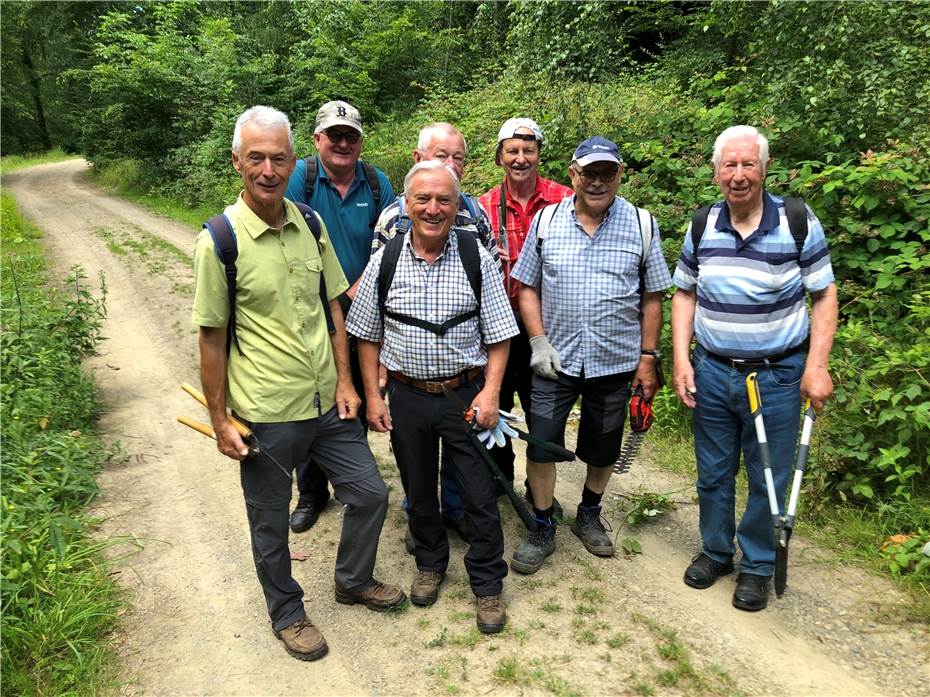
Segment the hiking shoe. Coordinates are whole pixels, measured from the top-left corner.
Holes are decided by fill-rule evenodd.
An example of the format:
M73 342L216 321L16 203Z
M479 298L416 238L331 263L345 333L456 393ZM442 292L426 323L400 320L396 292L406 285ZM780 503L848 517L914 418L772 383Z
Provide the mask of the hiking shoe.
M406 600L405 594L398 588L373 579L372 584L362 592L354 593L337 586L335 588L335 600L339 603L348 605L363 604L369 609L382 612L398 609Z
M477 626L480 632L486 634L491 634L500 632L503 628L506 621L506 613L499 594L494 596L478 596L476 599L476 618Z
M433 571L420 571L418 570L410 590L410 600L413 604L423 607L429 606L436 602L438 596L439 588L444 579L444 573Z
M563 519L563 507L554 495L552 500L553 512L552 517L559 522ZM524 498L531 508L534 506L531 489L527 486L525 491Z
M694 558L684 574L684 584L697 589L705 589L714 584L717 579L734 571L732 560L722 563L716 561L702 552Z
M607 557L613 556L614 550L611 539L607 534L607 530L601 520L601 505L589 508L578 504L575 521L572 523L571 530L582 542L585 548L591 553L598 556Z
M542 565L545 559L555 551L555 542L556 524L554 520L536 518L537 528L534 532L530 530L512 555L511 566L515 571L525 574L535 573Z
M740 573L737 578L737 586L734 592L732 602L733 606L739 609L753 612L762 610L767 606L768 596L768 585L769 577L746 573Z
M317 521L321 513L326 508L328 501L320 505L314 503L298 504L290 515L290 524L291 530L295 533L300 533L309 530Z
M311 661L321 658L327 654L328 646L320 631L305 617L281 630L274 632L276 637L284 642L287 653L298 660Z

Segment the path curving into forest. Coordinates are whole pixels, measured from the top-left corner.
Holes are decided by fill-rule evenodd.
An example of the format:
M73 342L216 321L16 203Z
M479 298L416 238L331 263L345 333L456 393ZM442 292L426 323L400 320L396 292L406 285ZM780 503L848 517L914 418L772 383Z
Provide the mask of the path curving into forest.
M71 264L80 264L95 287L100 270L105 274L108 295L105 339L91 363L108 409L100 425L108 439L121 443L122 453L100 476L102 492L93 512L102 518L101 536L124 538L115 572L133 600L115 640L121 659L124 694L169 695L724 694L921 697L930 694L930 637L925 628L893 619L906 599L885 580L833 562L830 550L794 539L789 591L762 613L748 614L730 607L733 576L702 592L684 586L680 576L697 546L696 508L690 501L689 483L643 464L612 480L608 492L678 491L679 508L637 531L644 554L602 560L588 555L565 525L558 532L558 549L539 573L528 578L513 574L504 582L510 622L504 634L485 638L474 630L473 606L462 566L463 544L454 540L449 578L436 605L388 616L338 604L333 599L332 572L341 517L332 505L312 531L292 537L291 548L309 551L309 560L294 563L294 574L305 590L308 613L324 633L332 650L321 662L301 663L289 657L271 633L253 566L236 466L216 452L212 443L176 423L179 413L206 420L205 412L177 388L184 381L197 384L196 331L189 325L194 231L98 190L86 180L86 163L74 160L29 168L3 177L26 217L42 229L46 246L60 278ZM415 567L403 550L400 482L385 437L372 436L372 445L392 494L376 571L381 579L408 587ZM562 467L557 494L569 512L580 494L581 467ZM520 540L519 519L504 511L508 555Z

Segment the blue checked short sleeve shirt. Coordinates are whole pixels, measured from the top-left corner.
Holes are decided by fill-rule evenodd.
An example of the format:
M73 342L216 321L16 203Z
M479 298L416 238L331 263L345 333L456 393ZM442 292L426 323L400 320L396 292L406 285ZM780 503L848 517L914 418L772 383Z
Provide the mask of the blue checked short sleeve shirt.
M487 364L487 345L506 340L518 333L518 328L505 293L501 277L491 256L482 246L478 244L482 274L482 301L479 315L451 328L442 336L416 326L402 323L390 317L383 317L378 302L378 278L383 251L379 250L371 259L363 275L346 321L347 332L361 339L382 343L381 362L390 370L398 371L412 378L429 380L454 376L470 368ZM452 228L441 255L431 265L414 253L409 234L405 238L392 283L385 299L386 310L438 323L475 309L476 300L458 253L456 234L474 235Z
M599 377L635 370L640 360L641 339L639 283L639 269L642 253L642 241L636 207L618 196L591 238L576 219L575 196L562 200L548 227L541 245L537 245L537 229L541 214L536 215L512 276L523 284L540 289L543 326L549 341L559 354L563 372L571 376ZM662 253L659 232L656 224L650 246L646 253L645 291L662 291L671 286L671 278Z

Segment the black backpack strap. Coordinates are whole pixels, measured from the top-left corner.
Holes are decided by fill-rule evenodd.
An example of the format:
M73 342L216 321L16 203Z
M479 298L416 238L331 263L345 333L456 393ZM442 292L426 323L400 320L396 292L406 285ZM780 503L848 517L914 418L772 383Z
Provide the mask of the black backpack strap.
M492 234L487 221L486 216L480 215L479 211L481 210L480 205L475 198L464 192L460 194L460 209L463 205L467 211L475 227L478 239L482 241L487 240L488 236Z
M386 311L385 306L386 298L394 277L398 260L403 247L403 242L406 234L397 229L393 237L385 244L380 264L377 285L378 303L382 317Z
M476 299L477 305L477 309L480 311L482 293L482 275L480 254L478 250L478 239L468 235L458 234L456 236L459 255L468 280Z
M398 207L398 217L395 223L394 232L395 236L402 236L408 233L412 227L412 221L407 213L405 209L404 195L400 195L397 197Z
M795 242L799 257L799 259L808 234L808 223L806 206L803 198L793 197L783 197L785 212L791 234Z
M375 167L366 161L360 161L368 184L373 196L374 202L370 224L373 229L380 213L381 186L380 181L377 175L377 171Z
M305 191L305 201L309 204L315 185L318 169L318 161L317 156L311 155L304 158L306 166Z
M229 306L229 318L227 324L227 333L226 352L228 357L232 343L236 344L238 351L242 353L236 333L236 311L237 271L236 262L238 255L237 240L230 221L224 213L210 218L202 226L207 229L213 240L216 253L224 267L227 286L227 295Z
M709 204L698 209L692 214L691 225L691 231L690 235L692 243L693 253L696 261L698 258L698 251L701 239L704 233L712 204Z
M323 252L321 242L322 229L319 217L312 208L302 203L295 203L308 226L317 244L318 252L320 256L322 265ZM328 332L331 335L335 333L335 329L325 285L325 273L321 267L319 293L322 304Z

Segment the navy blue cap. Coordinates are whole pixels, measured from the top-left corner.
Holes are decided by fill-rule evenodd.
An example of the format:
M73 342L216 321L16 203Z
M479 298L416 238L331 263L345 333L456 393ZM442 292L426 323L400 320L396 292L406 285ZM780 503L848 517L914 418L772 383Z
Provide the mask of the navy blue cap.
M592 163L604 161L613 162L619 165L622 164L622 159L618 148L616 144L609 140L600 136L593 136L580 143L573 154L572 163L584 167Z

